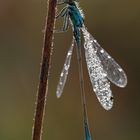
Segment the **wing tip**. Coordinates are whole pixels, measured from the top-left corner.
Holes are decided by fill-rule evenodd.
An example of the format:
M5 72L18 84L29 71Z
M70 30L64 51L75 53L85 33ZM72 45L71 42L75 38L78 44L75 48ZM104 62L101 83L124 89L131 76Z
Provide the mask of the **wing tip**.
M62 94L63 93L57 90L56 93L57 98L59 99L61 96Z
M101 105L104 109L108 111L109 109L110 111L113 106L114 100L113 96L110 96L110 97L103 100L101 100L98 98L99 101Z
M124 74L123 79L119 79L118 83L116 84L118 87L125 88L126 87L128 82L126 74Z

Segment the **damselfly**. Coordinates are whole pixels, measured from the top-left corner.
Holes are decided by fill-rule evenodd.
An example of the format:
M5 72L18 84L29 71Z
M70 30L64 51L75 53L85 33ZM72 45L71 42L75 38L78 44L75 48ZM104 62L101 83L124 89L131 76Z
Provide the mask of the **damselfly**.
M110 81L119 87L125 87L127 83L127 78L125 73L123 70L109 54L102 48L94 38L87 30L84 24L84 16L82 11L78 6L76 0L64 0L60 2L58 2L58 5L65 4L67 4L55 18L62 17L64 18L64 24L62 29L55 32L64 32L68 29L69 23L70 22L72 27L73 33L73 39L70 47L67 54L63 69L62 70L57 88L56 95L57 93L57 97L60 97L63 91L64 86L67 78L68 72L70 65L72 54L74 45L74 41L76 44L77 56L79 71L79 75L80 85L82 100L84 117L85 137L86 140L91 140L91 137L89 129L87 113L85 95L84 85L83 72L82 64L81 45L81 30L82 32L84 37L84 41L85 55L89 76L93 87L93 89L99 101L103 107L104 109L108 110L112 108L113 104L113 97L112 92L110 88Z

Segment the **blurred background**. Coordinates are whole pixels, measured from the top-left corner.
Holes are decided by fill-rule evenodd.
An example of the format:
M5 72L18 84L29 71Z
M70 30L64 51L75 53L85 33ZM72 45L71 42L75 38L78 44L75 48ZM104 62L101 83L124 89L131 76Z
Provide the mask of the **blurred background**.
M123 68L126 72L128 77L128 84L126 88L122 89L117 87L112 84L112 88L114 96L114 105L111 111L105 111L100 105L92 89L88 74L84 57L84 49L83 52L83 59L86 94L89 120L92 136L94 140L140 140L140 79L140 0L81 0L80 5L84 11L85 15L85 24L90 32L98 41L102 45L104 49L108 51ZM30 140L31 138L33 119L35 107L35 101L39 77L40 63L43 41L43 35L42 31L45 25L47 8L47 0L0 0L0 140ZM54 39L54 46L52 58L52 63L49 82L49 92L47 100L44 128L43 140L83 140L84 138L83 119L79 84L78 77L78 70L75 49L74 51L70 71L64 91L63 96L59 99L57 99L55 93L60 74L66 54L71 42L72 36L71 28L68 32L61 34L55 34ZM58 29L62 24L62 20L59 20L57 26Z

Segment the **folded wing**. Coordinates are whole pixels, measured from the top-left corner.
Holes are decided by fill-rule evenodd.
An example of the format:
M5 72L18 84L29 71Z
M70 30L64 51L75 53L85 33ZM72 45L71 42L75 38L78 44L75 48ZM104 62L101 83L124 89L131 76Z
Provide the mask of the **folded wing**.
M99 58L100 59L104 69L107 72L107 76L109 80L117 86L120 87L125 87L127 84L127 77L124 71L114 59L100 46L96 40L92 37L92 38L94 41L93 40L93 45L95 49L97 52L97 54Z
M74 39L73 39L70 47L67 54L63 68L61 72L59 82L57 86L57 89L56 94L58 98L62 95L63 90L67 79L68 72L70 65L72 55L74 44Z
M97 52L94 46L94 41L92 37L87 30L83 27L82 29L85 41L84 46L85 50L85 54L87 65L88 70L90 78L93 88L94 92L95 92L97 97L99 101L103 107L104 109L108 110L112 108L113 104L113 97L112 92L110 88L110 83L107 78L107 74L105 70L104 71L103 66L100 59L99 58L97 54Z

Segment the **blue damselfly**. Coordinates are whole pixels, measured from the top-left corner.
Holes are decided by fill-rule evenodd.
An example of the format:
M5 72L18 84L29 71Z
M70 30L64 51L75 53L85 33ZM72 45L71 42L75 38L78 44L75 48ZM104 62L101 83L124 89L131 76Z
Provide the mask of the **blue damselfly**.
M84 38L84 42L85 56L89 75L93 88L94 91L99 101L103 107L104 109L108 110L112 108L113 104L113 97L112 92L110 88L110 81L119 87L125 87L127 83L127 78L125 73L123 70L113 58L106 52L94 38L87 30L84 24L84 15L82 11L79 7L76 1L77 0L64 0L60 2L59 1L57 5L66 4L66 5L60 12L55 18L62 17L64 18L64 24L61 30L56 30L56 32L64 32L68 29L69 23L70 22L72 27L73 33L73 39L65 60L64 66L62 70L56 92L58 98L62 95L63 89L67 78L68 72L70 65L72 54L74 46L74 41L76 44L77 56L79 71L79 75L80 85L82 100L84 117L85 137L86 140L91 140L91 136L89 128L87 113L85 95L84 85L83 72L82 64L81 43L81 31L83 34Z

